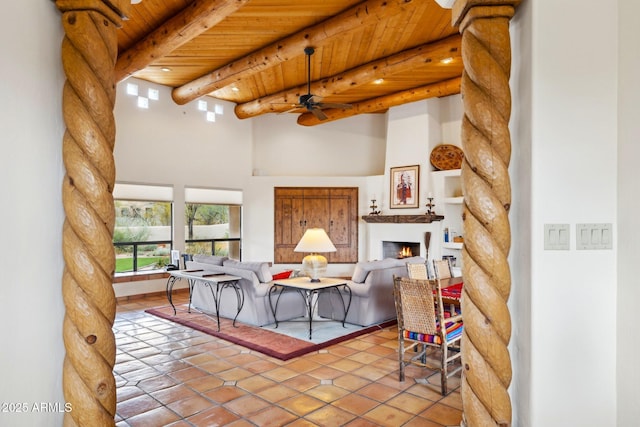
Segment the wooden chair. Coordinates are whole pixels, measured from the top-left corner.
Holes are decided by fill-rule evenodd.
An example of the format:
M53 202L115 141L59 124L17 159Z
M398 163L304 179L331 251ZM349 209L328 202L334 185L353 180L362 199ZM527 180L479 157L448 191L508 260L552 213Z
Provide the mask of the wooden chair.
M443 396L449 393L447 379L461 370L461 365L453 363L460 358L460 343L462 334L463 324L461 315L451 316L443 307L440 279L433 281L395 276L394 281L394 295L397 313L399 352L399 381L405 381L405 366L413 364L439 370L441 375L441 392ZM410 357L406 356L406 352L414 347L421 348L420 352ZM439 351L439 363L435 363L428 357ZM446 325L444 331L439 325Z
M449 259L437 260L433 260L434 269L436 277L441 279L445 279L453 277L451 265Z
M422 280L433 279L433 270L430 275L427 263L407 263L408 277L414 279L420 279ZM439 269L442 273L442 276L438 275L441 279L452 278L452 271L448 260L433 260L434 266L434 271L436 268L436 263L439 267ZM450 304L449 311L451 315L456 315L457 308L459 307L459 303L449 301Z
M408 277L413 279L417 279L428 280L428 272L426 263L406 263L407 267Z

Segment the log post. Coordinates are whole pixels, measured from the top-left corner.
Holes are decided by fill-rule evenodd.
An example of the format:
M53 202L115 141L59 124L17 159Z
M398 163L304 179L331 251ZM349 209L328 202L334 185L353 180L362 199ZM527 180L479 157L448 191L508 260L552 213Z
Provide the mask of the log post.
M512 408L508 389L513 375L508 347L511 335L511 321L507 304L511 286L510 268L507 259L512 241L508 214L511 202L511 190L508 169L511 152L510 132L508 127L511 111L511 97L509 83L511 60L509 24L519 0L457 0L453 7L452 19L462 35L462 54L464 65L461 87L464 109L461 133L462 145L465 156L461 174L464 199L463 222L465 245L462 253L465 282L462 306L465 322L462 343L463 374L462 378L463 426L510 426L512 421Z
M62 64L67 78L63 90L63 115L66 127L62 143L62 154L66 172L62 187L65 216L63 227L63 255L65 263L62 281L62 289L65 311L63 334L66 353L63 366L63 391L66 402L71 404L72 410L64 415L64 426L113 426L116 408L116 389L113 371L116 349L112 328L115 316L116 301L112 286L115 261L112 239L115 215L112 193L115 180L115 165L113 154L115 139L115 119L113 113L116 91L114 68L117 55L117 30L128 8L128 0L57 0L56 5L62 13L62 23L66 33L61 46Z

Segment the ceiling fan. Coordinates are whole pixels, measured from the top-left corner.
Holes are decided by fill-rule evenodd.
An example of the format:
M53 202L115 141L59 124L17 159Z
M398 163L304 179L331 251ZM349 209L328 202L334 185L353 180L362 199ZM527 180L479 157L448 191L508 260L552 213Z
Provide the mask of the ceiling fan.
M311 56L316 50L312 47L305 47L304 52L307 57L307 93L300 96L299 99L299 103L294 106L295 107L288 111L298 110L296 109L304 108L311 112L318 120L325 120L329 117L321 110L330 108L345 109L353 108L351 104L331 103L326 103L320 102L322 98L315 95L311 94Z

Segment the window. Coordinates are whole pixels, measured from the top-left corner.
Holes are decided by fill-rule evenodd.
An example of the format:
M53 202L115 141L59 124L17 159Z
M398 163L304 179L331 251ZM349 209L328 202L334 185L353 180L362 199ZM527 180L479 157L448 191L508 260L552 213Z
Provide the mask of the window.
M236 259L241 259L241 219L242 215L241 196L240 191L186 188L185 193L185 254L204 254L226 256Z
M115 273L127 273L141 271L159 270L170 263L172 243L172 204L170 200L172 193L170 188L116 184L114 191L115 215L116 213L113 241L116 259ZM136 195L142 199L145 196L155 196L161 199L169 198L169 200L135 200ZM165 190L158 193L157 189Z

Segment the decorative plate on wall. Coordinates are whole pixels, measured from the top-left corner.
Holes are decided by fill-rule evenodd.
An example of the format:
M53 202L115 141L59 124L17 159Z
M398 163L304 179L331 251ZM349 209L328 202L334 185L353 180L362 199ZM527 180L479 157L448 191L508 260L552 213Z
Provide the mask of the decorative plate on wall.
M443 170L460 169L461 167L464 156L462 149L454 145L448 144L442 144L435 147L431 152L430 159L431 164L438 170Z

